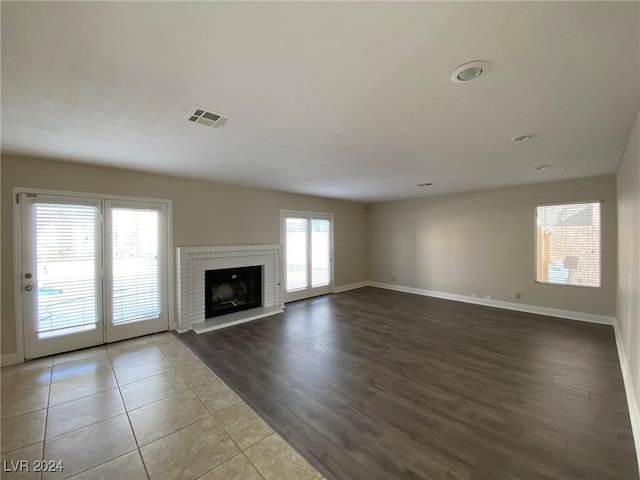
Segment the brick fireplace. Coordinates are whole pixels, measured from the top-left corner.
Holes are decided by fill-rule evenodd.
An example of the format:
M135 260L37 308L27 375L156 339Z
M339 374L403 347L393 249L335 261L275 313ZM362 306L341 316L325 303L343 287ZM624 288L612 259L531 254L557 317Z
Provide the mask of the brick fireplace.
M242 246L177 247L177 331L182 332L193 330L200 333L241 323L281 312L283 308L283 298L281 288L281 260L280 245L240 245ZM248 289L247 283L240 285L238 279L231 276L225 281L225 275L233 269L241 272L249 267L259 268L262 275L260 288L261 306L252 305L253 308L237 308L230 314L221 313L206 319L208 312L211 316L211 305L207 308L206 294L211 294L211 286L206 287L206 277L221 278L222 291L216 290L212 295L218 300L239 303L232 293ZM250 288L256 288L253 281Z

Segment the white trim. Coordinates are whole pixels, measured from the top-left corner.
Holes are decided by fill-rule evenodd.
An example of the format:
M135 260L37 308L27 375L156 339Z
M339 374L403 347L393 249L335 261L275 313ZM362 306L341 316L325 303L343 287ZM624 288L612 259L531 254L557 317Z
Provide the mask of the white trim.
M20 363L24 360L19 360L18 358L17 351L16 353L2 354L0 357L0 366L4 367L5 366L13 365L15 364Z
M168 318L168 330L175 330L177 327L177 320L175 310L175 298L176 294L175 281L175 261L173 243L173 201L168 199L166 214L166 231L167 237L166 241L167 255L167 278L166 278Z
M252 315L248 316L242 316L234 317L234 314L225 315L211 321L207 321L197 324L193 324L191 327L195 333L199 334L215 330L221 329L240 324L281 313L284 311L279 305L269 308L251 309ZM235 312L239 314L244 312ZM179 333L184 333L185 330ZM252 312L257 311L257 313Z
M613 325L621 370L622 372L631 424L636 451L636 457L638 464L639 472L640 470L640 405L636 396L632 381L631 372L629 367L622 337L617 321Z
M334 287L333 289L333 293L340 293L368 286L370 285L370 282L366 281L355 283Z
M608 316L553 308L523 304L479 297L472 297L464 295L426 290L398 285L375 282L368 282L369 286L408 293L463 302L517 311L581 321L609 325L614 325L615 321L614 317Z
M13 186L13 197L20 193L28 193L48 195L54 195L70 197L78 196L83 197L88 197L104 199L130 201L138 201L156 203L172 203L171 199L158 198L154 197L143 197L131 196L117 195L105 193L87 192L80 192L60 190Z
M22 257L21 218L20 205L16 200L21 190L15 187L12 192L13 212L13 275L14 305L14 320L16 332L16 361L20 362L24 361L24 334L22 304L22 281L21 277L22 263Z

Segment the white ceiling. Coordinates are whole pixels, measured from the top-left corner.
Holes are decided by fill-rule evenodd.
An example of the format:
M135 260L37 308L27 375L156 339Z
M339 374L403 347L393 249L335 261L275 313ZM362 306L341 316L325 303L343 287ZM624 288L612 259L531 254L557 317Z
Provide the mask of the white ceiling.
M614 173L639 106L640 86L640 2L597 2L259 3L147 2L2 2L2 152L42 156L367 202ZM225 128L213 129L185 121L184 117L193 105L200 105L232 116ZM454 84L448 77L455 67L470 60L487 60L492 65L487 74L468 84ZM535 132L536 138L521 144L510 143L510 136ZM538 164L554 165L543 173L532 170ZM434 187L418 188L420 182L434 182Z

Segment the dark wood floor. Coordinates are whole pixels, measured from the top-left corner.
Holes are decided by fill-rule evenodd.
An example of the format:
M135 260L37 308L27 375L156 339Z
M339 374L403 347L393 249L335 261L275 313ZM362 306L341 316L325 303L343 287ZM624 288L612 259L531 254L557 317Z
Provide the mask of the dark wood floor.
M329 479L363 479L394 478L499 480L560 479L629 480L638 478L634 444L612 327L490 308L372 288L366 288L289 304L285 313L227 329L199 335L190 332L179 337L272 426Z

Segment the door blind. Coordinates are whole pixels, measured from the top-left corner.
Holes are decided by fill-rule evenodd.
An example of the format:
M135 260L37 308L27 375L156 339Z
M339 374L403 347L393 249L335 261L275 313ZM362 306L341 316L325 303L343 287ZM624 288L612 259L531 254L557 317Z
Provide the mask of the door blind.
M286 218L286 288L287 292L303 289L308 287L307 274L307 240L308 220L305 218Z
M40 339L95 328L98 321L96 229L98 224L99 210L96 206L83 205L36 203L34 207L36 263L37 267L37 279L36 290L37 298L36 333Z
M599 287L601 282L600 265L601 241L600 202L538 206L536 210L536 281L543 283L548 283L595 287Z
M160 295L159 242L159 212L154 210L114 208L110 210L112 229L112 323L117 324L150 319L158 316L161 310Z
M330 281L330 233L331 221L324 219L311 219L312 271L312 276L311 283L312 287L316 287L329 285Z

